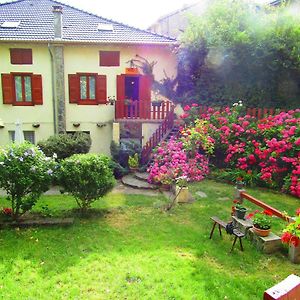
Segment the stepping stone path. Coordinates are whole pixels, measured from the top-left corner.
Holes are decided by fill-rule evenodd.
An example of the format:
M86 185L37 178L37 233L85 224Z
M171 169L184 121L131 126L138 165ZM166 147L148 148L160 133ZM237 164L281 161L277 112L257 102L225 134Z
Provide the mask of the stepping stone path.
M201 191L197 191L196 194L198 196L202 198L207 198L207 194Z
M147 180L146 173L135 173L133 174L129 174L123 177L122 180L121 180L124 185L129 186L133 188L140 189L153 190L157 190L158 188L158 186L153 184L148 183Z

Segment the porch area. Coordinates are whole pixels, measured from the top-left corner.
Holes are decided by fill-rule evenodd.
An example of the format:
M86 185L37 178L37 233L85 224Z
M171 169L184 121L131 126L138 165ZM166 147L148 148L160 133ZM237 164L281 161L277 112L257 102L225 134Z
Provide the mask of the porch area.
M127 100L129 99L122 100L120 99L116 101L115 114L115 121L128 120L146 120L163 121L169 114L173 109L173 103L170 101L153 102L140 100Z

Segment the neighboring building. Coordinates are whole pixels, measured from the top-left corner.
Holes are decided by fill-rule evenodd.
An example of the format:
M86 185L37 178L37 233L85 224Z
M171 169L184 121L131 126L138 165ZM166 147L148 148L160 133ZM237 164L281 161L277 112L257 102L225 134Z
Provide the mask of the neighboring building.
M189 16L194 15L199 16L204 15L206 11L209 4L211 4L213 0L202 0L190 5L186 5L182 8L160 18L152 25L147 29L154 33L163 35L168 36L174 38L178 38L184 31L188 25ZM278 6L284 2L288 2L289 4L294 3L299 3L299 0L266 0L259 5L264 3L273 6Z
M207 0L203 0L190 5L186 5L182 8L162 17L157 20L157 22L150 26L148 30L154 33L165 35L174 38L178 38L183 31L184 31L188 24L188 15L195 15L200 16L205 13L206 9L210 2Z
M151 86L152 76L146 75L130 67L129 61L138 57L144 58L149 62L157 61L153 73L156 80L164 79L164 71L171 75L176 75L176 58L171 49L176 44L175 40L112 21L52 0L21 0L0 5L0 71L1 75L0 90L0 147L13 140L16 120L20 119L26 137L35 143L59 132L85 131L91 135L92 141L91 152L110 153L110 144L113 139L128 138L133 137L145 143L162 121L170 107L168 102L159 114L154 112L151 103ZM110 105L106 102L108 98L117 100L115 105ZM126 106L125 98L132 99L131 105ZM134 128L134 133L127 129Z

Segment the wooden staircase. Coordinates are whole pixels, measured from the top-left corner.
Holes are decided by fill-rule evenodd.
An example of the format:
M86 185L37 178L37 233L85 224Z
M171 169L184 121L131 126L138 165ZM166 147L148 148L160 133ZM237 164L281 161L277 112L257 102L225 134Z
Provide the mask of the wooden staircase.
M152 151L162 140L167 138L170 134L175 134L173 133L177 131L180 129L175 128L174 130L174 106L173 104L170 111L166 116L166 117L144 146L142 149L141 156L141 163L142 165L146 165L150 158L150 155Z

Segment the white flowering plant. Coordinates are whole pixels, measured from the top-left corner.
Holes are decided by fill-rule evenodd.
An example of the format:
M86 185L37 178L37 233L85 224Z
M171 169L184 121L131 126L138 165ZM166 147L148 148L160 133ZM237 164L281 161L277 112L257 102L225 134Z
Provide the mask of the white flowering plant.
M4 189L7 194L7 198L11 203L11 216L13 220L18 221L21 216L35 205L42 193L48 190L54 176L55 170L57 166L53 158L46 157L44 153L37 147L27 142L26 142L19 145L13 144L3 149L0 149L0 188Z

